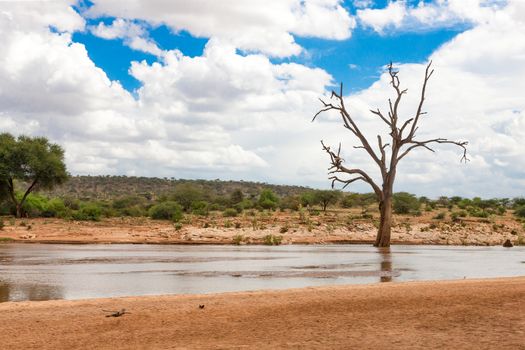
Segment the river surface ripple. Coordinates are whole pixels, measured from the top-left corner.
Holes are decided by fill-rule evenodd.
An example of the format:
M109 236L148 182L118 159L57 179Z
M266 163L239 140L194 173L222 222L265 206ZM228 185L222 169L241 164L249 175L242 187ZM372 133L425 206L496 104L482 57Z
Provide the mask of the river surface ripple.
M380 249L365 245L303 245L270 247L262 246L112 245L0 244L0 302L27 300L73 299L144 295L208 293L265 289L276 289L338 284L355 284L398 281L431 280L525 276L525 247L503 248L499 247L407 246L394 246L389 249Z

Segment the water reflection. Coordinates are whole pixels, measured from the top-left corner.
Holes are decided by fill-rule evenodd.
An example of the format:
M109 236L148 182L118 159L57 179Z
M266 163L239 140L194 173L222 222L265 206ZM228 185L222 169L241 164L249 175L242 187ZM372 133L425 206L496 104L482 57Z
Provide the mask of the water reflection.
M279 246L275 247L255 246L170 246L148 245L69 245L8 244L0 246L0 301L62 299L75 299L143 295L209 293L264 289L298 288L310 286L427 280L520 276L525 275L524 253L525 247L506 249L501 247L397 246L386 248L352 245L302 246Z
M56 285L55 286L36 284L26 284L22 285L18 284L0 283L0 302L13 301L33 300L34 301L50 300L63 299L64 297L61 287Z
M392 260L392 256L391 252L390 247L386 247L388 248L378 248L378 251L380 255L381 260L380 265L381 271L380 282L391 282L393 278Z

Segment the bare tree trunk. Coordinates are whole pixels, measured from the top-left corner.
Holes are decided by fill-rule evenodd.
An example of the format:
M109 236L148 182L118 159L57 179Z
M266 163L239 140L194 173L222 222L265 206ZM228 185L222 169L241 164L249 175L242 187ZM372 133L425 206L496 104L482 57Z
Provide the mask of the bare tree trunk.
M344 184L343 189L352 183L358 181L364 181L371 186L380 202L380 223L377 236L374 245L378 247L389 247L391 234L393 190L398 162L414 149L421 148L434 152L430 145L437 144L451 144L459 147L464 151L461 160L467 161L467 141L453 141L443 138L438 138L423 140L416 140L415 136L421 116L427 113L422 110L424 103L427 83L434 71L430 62L426 67L424 80L421 90L421 95L415 115L401 123L398 113L398 109L402 96L407 93L407 89L401 89L398 71L394 70L392 63L388 66L388 73L390 77L390 82L396 93L395 100L388 99L389 109L387 115L378 109L369 111L386 123L390 130L391 142L385 144L381 135L377 135L377 149L373 148L370 141L360 129L356 121L346 109L343 96L343 84L341 83L339 92L332 91L329 99L336 99L336 103L321 101L324 107L313 116L314 121L319 114L333 110L339 112L343 121L343 126L347 129L360 141L360 145L353 148L365 150L380 170L383 183L381 188L364 169L347 167L341 157L341 143L336 151L332 150L321 141L324 150L329 154L330 158L329 178L332 182L332 189L336 182ZM391 152L390 157L386 150L390 146ZM340 177L341 173L349 177Z
M21 218L22 216L22 207L21 203L17 203L19 204L16 204L16 218Z
M380 223L374 246L379 247L389 247L390 245L391 232L392 214L392 195L390 191L389 193L385 193L383 198L380 203Z

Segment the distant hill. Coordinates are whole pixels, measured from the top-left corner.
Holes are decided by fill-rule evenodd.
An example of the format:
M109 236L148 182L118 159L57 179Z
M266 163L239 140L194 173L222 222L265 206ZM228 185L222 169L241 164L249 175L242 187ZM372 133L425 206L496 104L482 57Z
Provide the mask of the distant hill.
M228 195L239 188L246 196L255 196L259 194L262 189L270 189L280 196L299 194L311 188L299 186L277 185L256 182L236 181L208 180L193 180L139 177L117 176L75 176L70 178L67 182L51 191L45 191L44 193L50 196L71 197L83 200L105 200L112 199L128 195L139 195L151 198L156 198L164 194L170 193L177 185L189 183L202 189L207 193L214 195Z

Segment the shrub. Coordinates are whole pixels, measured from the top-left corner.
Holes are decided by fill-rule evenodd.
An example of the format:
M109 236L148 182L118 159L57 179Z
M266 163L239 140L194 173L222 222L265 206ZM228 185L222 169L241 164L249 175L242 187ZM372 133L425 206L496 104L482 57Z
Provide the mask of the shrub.
M98 205L95 203L88 203L81 205L80 209L72 214L73 218L73 219L77 220L92 221L99 221L101 217L102 212L102 208Z
M407 214L419 211L420 206L420 202L416 196L412 194L405 192L398 192L393 195L393 209L396 214Z
M240 235L237 235L233 236L232 241L232 243L236 245L240 245L243 241L244 243L244 236L239 234Z
M285 196L281 201L279 205L280 210L281 209L289 209L295 211L299 210L299 208L301 205L301 201L299 197L297 196Z
M4 226L5 226L3 218L0 218L0 230L3 230Z
M67 208L63 200L59 198L54 198L50 200L49 200L43 213L42 212L42 216L47 217L54 217L65 218L70 216L72 211L68 208Z
M223 211L223 216L226 217L236 217L238 214L237 210L233 208L227 208L227 209Z
M288 232L289 228L286 224L285 226L282 226L279 231L280 233L284 233Z
M224 209L224 206L217 203L213 203L209 205L209 211L220 211Z
M241 203L244 199L244 195L242 191L243 190L237 189L233 191L230 196L230 203L232 204L236 204Z
M490 214L486 211L482 209L475 207L469 207L468 211L471 216L476 217L483 218L487 218L489 215Z
M193 185L189 183L183 183L176 186L172 195L173 200L181 205L186 212L190 209L193 202L201 201L205 199L205 195L202 189Z
M263 243L266 245L280 245L282 241L282 236L278 236L270 234L263 237Z
M445 212L441 212L437 214L437 215L433 218L437 220L441 220L445 219L446 215L446 213Z
M46 198L38 194L31 193L27 196L26 200L22 206L22 211L30 217L36 217L41 216L46 209L48 201ZM17 196L20 201L22 194L18 192Z
M276 194L274 194L271 190L267 189L266 189L261 192L258 203L262 208L267 209L276 209L279 202L279 199Z
M167 220L172 220L175 222L181 221L183 217L182 206L176 202L172 201L168 201L152 206L149 210L149 216L154 219Z
M457 212L452 212L451 215L451 220L455 222L459 221L459 213Z
M518 207L517 207L514 212L515 215L520 218L525 218L525 205L523 205Z
M517 197L519 198L514 198L512 201L512 205L515 209L519 207L525 206L525 197Z
M203 216L207 216L209 213L209 206L208 202L204 201L196 201L191 204L192 213L195 215Z
M182 229L183 226L182 223L178 222L177 221L174 225L174 229L178 231Z

